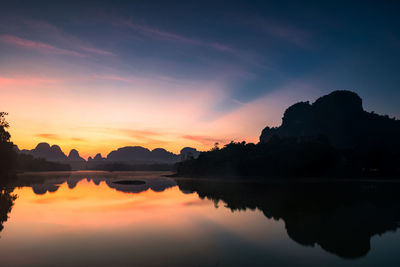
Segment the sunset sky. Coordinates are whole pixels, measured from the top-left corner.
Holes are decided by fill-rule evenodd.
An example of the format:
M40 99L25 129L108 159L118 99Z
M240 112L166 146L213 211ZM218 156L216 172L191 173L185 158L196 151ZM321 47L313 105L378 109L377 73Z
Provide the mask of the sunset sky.
M319 1L307 4L300 1L269 4L264 1L241 2L229 1L225 3L184 1L180 3L167 1L131 3L119 2L97 2L25 1L11 1L0 4L0 111L8 111L12 141L22 149L33 149L39 141L59 145L66 154L74 147L86 158L100 152L105 156L117 147L139 145L152 149L159 146L176 153L186 145L202 150L209 149L215 142L226 143L232 140L257 142L261 131L266 125L273 126L279 125L285 108L298 101L314 101L317 97L335 90L348 89L356 92L363 98L365 110L400 118L400 34L399 5L394 2L378 5L365 1L351 4L335 1Z

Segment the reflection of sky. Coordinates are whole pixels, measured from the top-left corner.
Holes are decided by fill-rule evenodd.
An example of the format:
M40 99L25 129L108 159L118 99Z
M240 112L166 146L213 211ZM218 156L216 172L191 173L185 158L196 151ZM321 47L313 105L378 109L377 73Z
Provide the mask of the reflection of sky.
M282 4L248 4L235 2L228 5L213 4L123 4L119 6L103 3L78 5L35 1L28 4L3 4L0 20L0 91L2 98L1 108L9 112L13 139L21 148L32 148L38 142L58 143L66 151L76 146L86 157L97 152L107 153L119 146L128 145L142 145L150 148L163 147L175 152L187 145L207 150L216 140L223 143L232 140L256 141L265 124L278 125L285 107L296 101L309 100L336 89L352 89L365 98L365 109L400 117L398 101L400 97L398 70L400 35L397 14L398 4L330 4L318 2L310 7L302 3Z
M126 266L132 264L140 266L251 266L281 265L288 266L320 266L324 264L331 266L374 266L378 261L396 263L396 259L389 255L397 255L397 242L393 242L399 235L391 233L372 239L372 251L366 257L356 260L346 261L317 247L305 247L298 244L288 237L283 221L268 220L259 210L233 211L224 207L224 203L218 203L218 209L212 201L199 199L196 193L184 194L176 186L160 192L149 190L135 194L118 191L108 187L104 181L97 185L91 180L82 179L72 190L65 181L56 191L38 195L29 187L14 189L18 197L0 236L0 256L4 265L11 266L33 265L38 266Z

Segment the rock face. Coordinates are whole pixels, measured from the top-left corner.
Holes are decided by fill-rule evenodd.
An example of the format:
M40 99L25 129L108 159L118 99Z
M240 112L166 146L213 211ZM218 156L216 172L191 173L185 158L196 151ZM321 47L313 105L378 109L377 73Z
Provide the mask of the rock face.
M308 102L300 102L291 106L286 110L282 119L282 126L274 128L265 127L262 132L260 138L260 142L268 142L273 136L284 137L295 137L299 140L324 136L335 148L348 148L360 146L391 145L395 144L400 145L400 120L391 119L387 116L382 116L364 111L362 105L362 100L356 93L349 91L336 91L319 98L312 105Z
M68 156L68 160L71 161L79 161L83 162L86 160L81 157L80 157L79 153L76 149L72 149L69 154Z

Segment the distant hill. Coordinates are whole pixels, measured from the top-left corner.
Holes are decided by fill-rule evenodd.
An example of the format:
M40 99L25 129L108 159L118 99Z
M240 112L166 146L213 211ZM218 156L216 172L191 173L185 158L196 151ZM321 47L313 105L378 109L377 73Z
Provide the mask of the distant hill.
M31 155L36 158L43 158L49 161L65 161L68 159L66 155L62 152L61 148L57 145L53 145L51 146L47 143L39 143L34 149L30 150L22 150L21 153Z
M291 106L286 110L282 119L282 125L275 128L266 127L262 132L260 138L260 142L267 143L273 136L277 136L281 138L294 137L301 139L313 138L317 136L323 136L327 138L330 144L337 148L345 148L364 147L362 148L381 147L390 148L394 146L400 147L400 121L391 118L364 111L362 104L362 100L356 93L349 91L335 91L319 98L312 104L308 102L300 102Z
M171 152L165 151L167 150L161 148L157 148L152 150L138 146L129 146L123 147L118 149L111 152L107 155L107 161L122 162L134 162L141 163L145 162L174 163L179 161L179 156Z
M14 146L14 150L19 153L33 156L35 158L42 158L48 161L69 164L74 170L83 169L91 169L106 168L115 169L122 165L124 169L135 169L135 165L137 167L148 169L144 165L153 165L159 168L160 164L167 164L171 165L181 160L183 156L168 151L162 148L158 148L151 150L138 146L130 146L119 148L109 153L105 159L99 152L94 158L89 157L87 161L79 155L79 153L76 149L72 149L67 157L58 145L53 145L51 146L47 143L39 143L33 150L19 150L17 146ZM198 155L200 152L193 148L188 148L188 147L181 150L187 156L188 151L194 155ZM107 166L111 164L113 166Z
M79 153L76 149L72 149L69 154L68 156L68 160L71 161L79 161L84 162L85 160L84 158L80 157Z

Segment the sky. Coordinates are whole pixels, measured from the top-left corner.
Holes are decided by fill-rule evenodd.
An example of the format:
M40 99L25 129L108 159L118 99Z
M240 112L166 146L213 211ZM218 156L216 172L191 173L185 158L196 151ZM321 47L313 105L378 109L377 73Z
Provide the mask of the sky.
M217 142L224 144L233 141L257 142L262 129L266 126L279 126L285 108L299 101L314 101L321 96L335 90L352 90L362 97L365 110L400 118L400 34L399 3L387 1L354 1L350 3L337 1L236 1L131 1L15 1L2 1L0 12L0 111L7 111L12 141L22 149L33 149L39 141L59 145L65 153L75 147L85 159L99 152L105 155L119 147L139 145L151 149L162 147L177 154L185 145L206 151Z

